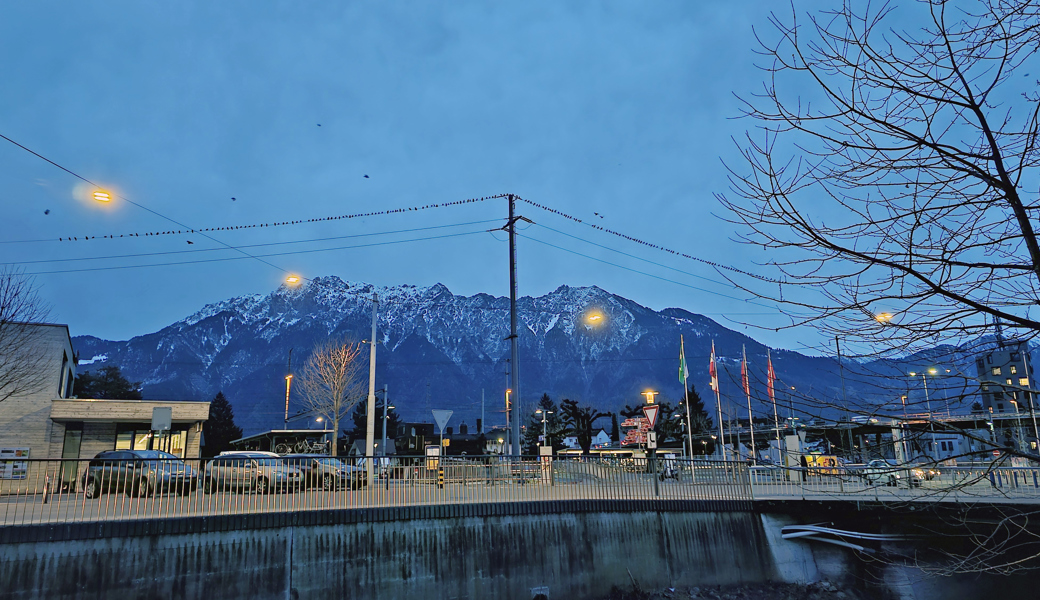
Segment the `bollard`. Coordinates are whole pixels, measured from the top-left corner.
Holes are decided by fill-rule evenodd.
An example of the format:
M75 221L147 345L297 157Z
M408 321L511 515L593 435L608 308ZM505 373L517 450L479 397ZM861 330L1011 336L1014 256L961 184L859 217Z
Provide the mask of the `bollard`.
M438 471L438 479L437 483L439 488L442 489L444 488L444 468L439 466Z
M43 504L48 504L49 500L50 478L48 473L45 477L45 486L43 492L43 501L42 499Z

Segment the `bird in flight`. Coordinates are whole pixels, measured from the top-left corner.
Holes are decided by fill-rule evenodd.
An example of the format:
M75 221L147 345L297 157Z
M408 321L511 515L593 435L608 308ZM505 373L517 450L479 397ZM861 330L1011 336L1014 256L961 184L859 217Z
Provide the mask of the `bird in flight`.
M187 240L187 244L193 244L193 242L191 240Z
M232 202L233 201L235 201L238 199L235 197L231 197Z
M369 178L369 175L365 174L364 177L365 178Z
M45 209L44 213L45 215L49 215L50 214L50 210L49 209Z

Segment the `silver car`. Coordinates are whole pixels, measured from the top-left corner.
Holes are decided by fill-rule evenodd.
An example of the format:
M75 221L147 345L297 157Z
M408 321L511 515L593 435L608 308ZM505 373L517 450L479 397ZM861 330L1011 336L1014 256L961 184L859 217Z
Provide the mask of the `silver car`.
M339 459L321 455L297 454L293 455L285 455L283 459L285 463L300 470L303 476L304 488L320 488L328 491L344 488L357 489L368 483L365 470L349 464Z
M301 488L303 480L301 471L284 463L280 457L272 457L266 453L256 452L233 452L219 455L206 464L203 479L203 488L206 493L213 493L219 491L254 491L258 493L268 493L272 491L295 491Z

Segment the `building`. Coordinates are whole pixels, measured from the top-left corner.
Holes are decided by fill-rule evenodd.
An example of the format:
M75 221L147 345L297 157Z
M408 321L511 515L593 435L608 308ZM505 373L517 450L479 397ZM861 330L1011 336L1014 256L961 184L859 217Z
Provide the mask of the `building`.
M604 448L610 446L611 442L610 435L603 429L598 429L593 432L590 448ZM572 435L563 438L562 445L570 449L575 449L579 448L577 436Z
M1034 369L1031 364L1029 343L1025 341L1001 342L997 349L976 356L976 365L982 399L982 404L984 412L1003 413L1028 413L1036 408Z
M0 458L65 459L93 458L100 451L126 449L161 449L184 458L198 457L202 425L209 415L209 402L80 399L71 395L77 364L67 325L57 324L4 324L0 327L19 327L20 344L0 344L8 353L0 356L0 365L17 365L17 369L1 369L7 375L7 389L15 392L0 402ZM172 426L169 432L151 432L153 408L169 406L172 410ZM63 469L62 482L72 488L78 469ZM9 469L0 474L0 478L33 479L33 473L22 471L14 478Z

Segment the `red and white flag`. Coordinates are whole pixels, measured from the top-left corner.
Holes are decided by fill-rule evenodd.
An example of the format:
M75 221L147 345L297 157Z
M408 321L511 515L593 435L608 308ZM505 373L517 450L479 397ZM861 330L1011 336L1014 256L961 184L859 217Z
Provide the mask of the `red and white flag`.
M746 353L744 353L742 357L741 370L742 385L746 396L750 396L750 392L748 370L747 366Z
M719 385L715 355L714 343L712 340L712 347L709 364L710 386L713 391L718 392L719 390Z
M771 356L768 357L767 380L767 388L770 401L775 404L775 393L774 382L776 378L775 372L771 360Z

